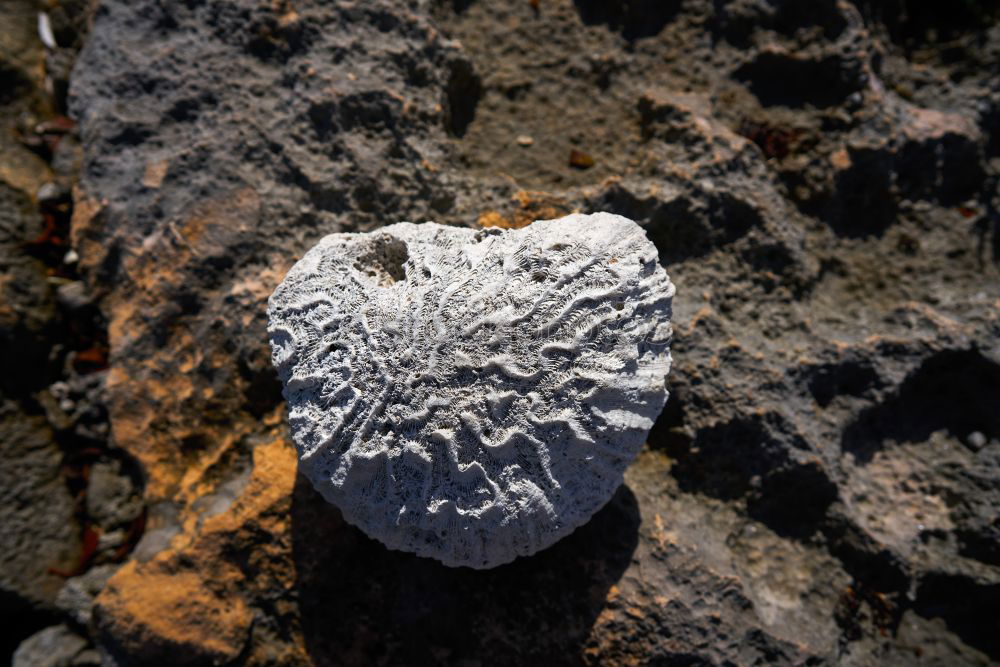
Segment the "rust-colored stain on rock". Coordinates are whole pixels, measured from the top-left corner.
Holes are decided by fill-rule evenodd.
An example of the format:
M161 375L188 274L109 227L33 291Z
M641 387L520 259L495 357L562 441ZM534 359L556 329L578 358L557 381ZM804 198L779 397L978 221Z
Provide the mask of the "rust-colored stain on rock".
M98 600L100 614L110 621L104 630L114 637L122 639L125 649L134 654L155 660L179 649L205 660L218 663L231 661L239 655L246 641L253 615L239 595L220 596L208 588L205 582L196 572L165 570L154 567L139 568L135 562L130 562L110 581Z
M295 582L295 567L291 560L290 503L296 476L296 456L289 441L272 435L270 440L261 440L253 447L250 477L242 491L221 514L208 515L191 503L180 516L181 532L171 540L170 546L146 562L131 561L116 574L97 600L103 631L136 655L161 656L180 646L186 654L214 662L227 662L243 652L250 639L254 608L264 598L274 601L291 597ZM210 497L220 484L196 483L196 497ZM272 647L290 658L297 653L294 646Z
M483 227L496 227L504 229L516 229L528 226L535 220L555 219L570 213L571 209L564 199L546 192L521 190L517 192L511 199L509 205L504 208L503 212L490 210L480 214L477 223Z

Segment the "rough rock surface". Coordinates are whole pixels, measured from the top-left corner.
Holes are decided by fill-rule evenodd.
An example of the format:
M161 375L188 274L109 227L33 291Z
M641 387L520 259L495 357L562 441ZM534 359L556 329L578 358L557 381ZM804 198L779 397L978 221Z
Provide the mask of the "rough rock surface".
M612 497L664 405L670 361L670 303L675 289L658 263L658 253L637 224L619 216L595 214L540 221L523 230L475 230L431 224L398 223L364 235L338 234L325 237L291 269L268 301L271 352L288 401L289 421L305 474L326 499L341 508L346 520L393 548L435 558L451 566L493 567L544 549L585 522Z
M80 530L73 497L61 471L63 451L50 424L46 423L34 395L57 377L65 352L65 322L58 306L52 283L60 278L49 271L48 245L38 242L49 235L53 208L63 203L51 195L61 170L54 163L54 152L64 155L70 141L60 149L53 136L34 131L56 113L45 89L45 50L37 38L37 8L34 2L14 0L0 4L0 519L4 546L0 561L0 661L8 662L19 641L55 620L53 600L63 581L57 572L74 568L81 550Z
M84 628L89 627L91 621L94 602L96 597L104 588L107 582L117 569L115 565L106 564L93 567L80 576L70 577L59 591L55 599L55 604L71 621Z
M71 667L96 666L101 664L99 654L92 648L88 648L88 641L64 624L46 628L26 639L15 652L11 663L11 667Z
M53 571L69 571L74 567L80 547L73 502L60 473L61 452L43 418L20 415L12 402L4 401L0 406L0 458L7 463L0 469L0 522L9 537L0 559L0 613L4 622L15 628L27 617L43 615L53 610L53 603L63 579Z
M84 574L90 565L123 561L139 533L144 512L140 474L123 450L111 451L106 411L103 407L103 383L106 354L102 317L76 270L76 259L69 244L69 225L72 209L71 190L82 156L71 119L65 116L68 73L86 25L86 2L69 0L60 3L13 0L0 4L0 370L0 523L4 531L4 548L0 563L0 661L10 662L19 643L26 642L18 664L95 663L99 658L80 621L73 632L62 632L65 609L59 595L67 578ZM103 486L126 491L137 514L127 526L113 525L101 498L90 499L88 489ZM56 42L45 46L39 36L39 12L48 16ZM106 472L89 479L92 465Z
M85 152L71 232L82 279L108 321L107 403L113 442L135 456L143 470L148 518L144 540L96 599L91 637L124 665L168 653L177 664L497 663L980 664L1000 660L998 530L1000 319L1000 93L1000 32L995 1L952 3L945 14L918 0L731 0L486 2L482 0L342 2L104 0L94 12L91 37L74 71L71 97ZM517 227L537 219L604 209L642 224L684 298L675 302L670 401L613 501L584 526L546 551L488 571L454 570L370 541L295 476L295 454L285 432L279 387L268 360L264 303L293 261L329 232L367 231L386 219ZM44 342L23 349L42 359L56 322L51 293L28 281L44 269L4 269L6 304L34 291L38 308L4 310L5 335ZM33 171L5 167L3 179L31 203L52 162L24 159ZM42 58L4 61L2 92L30 90ZM50 372L34 376L38 390L55 380Z

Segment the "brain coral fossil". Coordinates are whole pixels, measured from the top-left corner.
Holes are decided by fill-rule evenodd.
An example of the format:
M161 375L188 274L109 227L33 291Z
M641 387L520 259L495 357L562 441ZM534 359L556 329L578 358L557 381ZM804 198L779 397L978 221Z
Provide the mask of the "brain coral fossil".
M536 222L521 230L475 229L403 222L363 234L343 233L326 236L294 266L270 298L268 312L272 358L284 386L292 434L300 456L300 468L325 499L339 507L347 520L390 547L438 559L448 566L493 567L544 549L583 524L611 498L666 400L665 378L670 368L672 283L658 262L658 252L638 225L623 217L600 213Z

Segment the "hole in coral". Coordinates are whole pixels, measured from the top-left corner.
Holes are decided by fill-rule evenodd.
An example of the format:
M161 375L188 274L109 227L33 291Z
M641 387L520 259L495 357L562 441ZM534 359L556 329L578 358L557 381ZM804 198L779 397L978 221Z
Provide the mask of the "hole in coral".
M354 268L380 287L388 287L399 281L406 280L404 265L409 258L406 244L399 239L388 234L384 234L369 242L354 263Z

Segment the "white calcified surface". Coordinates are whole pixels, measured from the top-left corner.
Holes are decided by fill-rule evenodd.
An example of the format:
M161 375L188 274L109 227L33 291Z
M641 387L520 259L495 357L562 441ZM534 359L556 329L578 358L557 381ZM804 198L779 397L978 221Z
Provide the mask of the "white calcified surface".
M673 286L658 263L656 249L638 225L622 217L603 213L536 222L521 230L473 229L401 222L366 234L333 234L324 238L293 267L269 300L269 331L274 363L285 386L290 423L304 473L323 496L341 509L346 519L390 547L432 557L452 566L492 567L545 548L584 523L610 499L666 400Z

